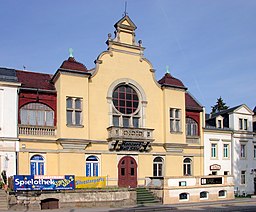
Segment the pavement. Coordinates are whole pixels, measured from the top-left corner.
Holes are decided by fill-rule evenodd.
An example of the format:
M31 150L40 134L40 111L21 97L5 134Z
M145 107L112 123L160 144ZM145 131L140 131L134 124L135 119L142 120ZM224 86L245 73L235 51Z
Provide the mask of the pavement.
M131 207L115 208L70 208L45 210L41 210L41 211L48 212L147 212L156 211L158 212L167 211L186 210L186 208L191 208L189 209L203 207L214 206L218 205L219 206L223 206L244 205L255 205L256 207L256 198L237 198L233 200L217 201L208 202L192 203L173 204L163 205L139 205ZM26 210L18 210L20 211L27 212L25 211L31 212L35 212L32 210L24 209ZM6 212L18 212L14 210L13 210L9 210Z

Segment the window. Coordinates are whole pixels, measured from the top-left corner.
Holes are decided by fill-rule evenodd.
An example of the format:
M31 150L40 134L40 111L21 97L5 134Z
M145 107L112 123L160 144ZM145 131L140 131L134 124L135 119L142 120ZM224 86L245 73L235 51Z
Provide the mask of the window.
M224 171L224 175L229 175L229 171Z
M192 160L189 158L185 158L183 162L183 175L186 176L191 176L192 174L192 165L191 164Z
M217 124L218 122L218 126L216 127L221 128L222 128L222 121L220 120L218 120Z
M246 171L241 171L241 184L243 184L244 185L246 181Z
M89 156L88 158L87 156L86 163L86 176L98 176L99 174L99 161L97 157L95 156Z
M198 125L197 123L194 119L190 118L186 118L186 135L189 136L198 136Z
M45 166L45 162L44 158L40 155L35 155L31 157L30 162L30 171L31 175L44 175L45 171L44 168Z
M204 191L200 192L200 199L208 199L208 192Z
M226 197L226 191L224 190L220 190L219 193L219 197Z
M156 157L153 162L153 176L158 177L163 176L163 158L159 157Z
M239 129L242 130L248 130L248 120L246 119L239 118Z
M217 171L212 171L212 175L217 175Z
M181 110L179 109L170 109L170 131L173 132L181 132Z
M228 158L229 156L229 144L223 144L223 156L224 158Z
M179 194L179 199L182 200L188 200L189 196L189 194L187 193L183 193Z
M140 117L139 102L139 98L137 92L131 86L127 85L120 85L114 89L112 96L112 100L114 108L113 109L113 126L128 127L132 127L139 128L140 124Z
M240 157L242 158L246 158L246 145L245 144L241 144L240 147Z
M21 124L24 125L43 126L54 126L54 112L51 108L46 105L39 103L30 103L20 108L20 116Z
M67 119L67 125L82 125L82 99L80 98L76 98L68 97L66 100L66 107L67 115L66 113Z
M256 159L256 145L254 145L254 159Z
M211 156L212 158L216 158L217 156L217 144L212 143L211 146Z

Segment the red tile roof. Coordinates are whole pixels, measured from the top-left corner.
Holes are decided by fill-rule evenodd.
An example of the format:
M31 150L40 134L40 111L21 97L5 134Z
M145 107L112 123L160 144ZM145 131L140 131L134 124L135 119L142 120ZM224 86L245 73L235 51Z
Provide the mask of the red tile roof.
M73 70L85 72L89 72L88 71L84 64L77 62L73 57L69 57L68 60L65 60L60 67L60 68L69 70Z
M178 79L175 78L168 73L166 73L163 78L158 81L158 83L159 83L164 86L178 87L186 89L186 88L182 82Z
M188 93L186 93L185 96L185 101L186 109L201 111L203 110L202 106Z
M55 90L54 84L52 83L51 82L52 75L50 74L46 74L42 73L32 72L26 71L16 70L16 74L19 82L21 83L21 87L24 88L31 88L45 90Z

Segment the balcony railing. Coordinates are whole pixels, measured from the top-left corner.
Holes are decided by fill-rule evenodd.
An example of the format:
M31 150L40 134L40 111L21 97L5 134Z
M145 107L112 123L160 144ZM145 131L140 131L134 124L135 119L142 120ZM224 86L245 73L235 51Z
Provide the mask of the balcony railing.
M153 141L153 129L141 128L131 128L117 127L113 126L108 128L108 140L134 140Z
M54 127L38 126L25 126L19 125L19 135L25 135L42 136L55 136L56 129Z

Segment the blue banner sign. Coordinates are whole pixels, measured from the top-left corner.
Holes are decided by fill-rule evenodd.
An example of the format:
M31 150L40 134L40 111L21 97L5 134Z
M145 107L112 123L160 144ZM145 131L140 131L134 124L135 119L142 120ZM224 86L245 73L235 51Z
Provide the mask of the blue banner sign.
M14 178L14 190L17 191L28 190L26 191L39 190L74 190L75 188L75 179L74 175L56 176L33 175L32 175L15 175Z

